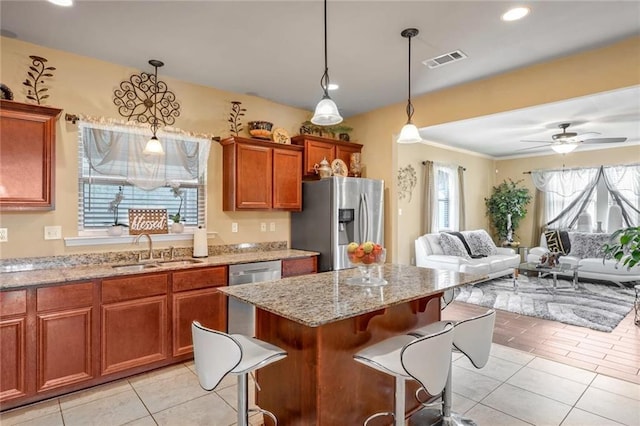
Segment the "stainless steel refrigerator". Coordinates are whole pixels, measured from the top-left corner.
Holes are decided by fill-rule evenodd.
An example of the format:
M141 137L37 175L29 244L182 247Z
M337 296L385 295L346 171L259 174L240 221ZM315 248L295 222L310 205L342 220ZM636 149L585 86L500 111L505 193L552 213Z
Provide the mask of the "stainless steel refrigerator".
M346 249L349 242L361 243L367 241L384 245L384 182L380 180L344 177L332 177L314 181L303 182L303 208L301 212L292 212L291 217L291 247L297 249L310 250L319 252L318 267L319 272L343 269L351 267L348 261Z

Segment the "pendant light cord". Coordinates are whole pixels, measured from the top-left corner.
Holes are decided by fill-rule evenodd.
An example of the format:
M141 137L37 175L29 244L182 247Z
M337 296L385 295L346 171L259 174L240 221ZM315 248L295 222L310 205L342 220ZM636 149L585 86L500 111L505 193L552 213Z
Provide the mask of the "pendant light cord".
M154 82L155 88L154 97L153 102L154 100L154 106L153 121L152 125L153 137L156 137L157 127L158 127L157 110L157 95L158 91L157 72L158 67L154 66L155 70L154 75Z
M412 36L408 36L408 100L406 110L407 116L408 118L407 123L412 123L412 117L414 112L414 108L411 102L411 42Z
M327 0L324 0L324 58L325 66L324 73L321 79L321 86L324 92L324 97L328 97L329 76L328 71L328 51L327 44L328 46L327 39Z

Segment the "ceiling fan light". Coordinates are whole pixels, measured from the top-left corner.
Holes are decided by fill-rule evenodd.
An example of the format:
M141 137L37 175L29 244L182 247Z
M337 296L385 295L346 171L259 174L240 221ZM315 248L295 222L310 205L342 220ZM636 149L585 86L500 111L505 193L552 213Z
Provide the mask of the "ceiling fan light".
M560 143L558 144L552 144L551 147L556 153L565 154L569 153L576 149L578 145L577 143Z
M516 7L509 10L502 15L501 18L504 21L515 21L523 18L529 14L530 9L526 7Z
M162 146L160 142L154 134L147 142L143 151L144 154L151 155L164 155L164 151Z
M335 103L327 94L316 106L314 115L311 119L311 122L314 124L323 126L334 125L339 123L343 121L343 117L341 116Z
M408 123L403 126L396 142L400 144L410 144L422 142L422 139L416 126L412 123Z

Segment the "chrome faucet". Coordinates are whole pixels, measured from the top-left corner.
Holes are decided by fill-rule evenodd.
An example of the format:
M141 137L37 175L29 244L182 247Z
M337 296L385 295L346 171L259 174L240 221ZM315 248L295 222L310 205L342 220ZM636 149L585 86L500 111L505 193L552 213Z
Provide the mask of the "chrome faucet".
M148 240L148 259L145 259L149 261L154 261L153 254L152 239L148 233L142 233L137 235L133 242L134 245L138 245L141 237L146 236ZM142 253L139 253L138 257L138 261L141 262L142 260Z

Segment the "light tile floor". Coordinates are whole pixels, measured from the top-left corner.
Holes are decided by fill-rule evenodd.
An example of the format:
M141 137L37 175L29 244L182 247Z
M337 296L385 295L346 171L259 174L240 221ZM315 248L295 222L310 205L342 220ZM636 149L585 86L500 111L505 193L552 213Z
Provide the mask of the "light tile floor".
M503 425L577 426L598 425L640 425L640 385L559 363L501 345L493 344L489 362L482 370L475 369L466 358L456 353L453 369L454 410L474 419L478 425L496 426ZM206 392L200 388L195 374L193 362L170 367L0 414L1 426L20 425L38 426L67 425L133 426L172 425L180 426L195 425L235 425L236 388L235 377L227 376L214 392ZM253 415L252 425L261 425L261 415Z

